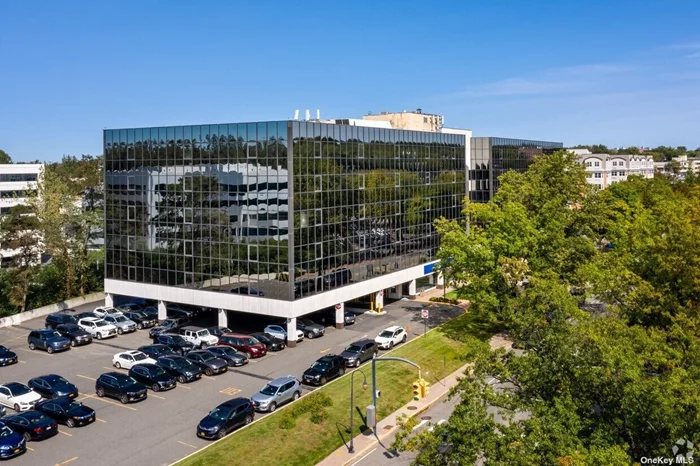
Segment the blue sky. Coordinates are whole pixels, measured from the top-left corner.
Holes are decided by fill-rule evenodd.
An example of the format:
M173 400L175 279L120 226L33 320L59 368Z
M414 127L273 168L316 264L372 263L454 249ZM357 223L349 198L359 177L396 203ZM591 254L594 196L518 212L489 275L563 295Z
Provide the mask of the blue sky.
M566 144L603 143L613 146L700 145L700 2L691 0L659 1L401 1L303 2L185 1L55 2L25 0L0 2L0 146L17 160L57 160L64 154L101 153L101 129L111 128L286 119L297 109L321 109L322 117L360 117L364 113L418 108L445 116L446 125L473 129L475 135L557 140Z

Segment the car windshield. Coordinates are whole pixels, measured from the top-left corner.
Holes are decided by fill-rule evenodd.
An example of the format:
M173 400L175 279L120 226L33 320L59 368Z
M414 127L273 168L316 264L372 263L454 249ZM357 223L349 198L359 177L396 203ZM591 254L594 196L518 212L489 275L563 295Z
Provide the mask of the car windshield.
M46 377L43 379L48 382L48 383L52 385L59 384L65 384L69 383L67 380L60 376L56 375L52 376Z
M148 356L142 353L137 353L139 354L133 354L134 360L137 361L142 361L148 359Z
M279 388L280 387L276 386L268 384L260 391L260 393L266 395L271 396L276 394Z
M216 420L222 421L223 420L227 419L232 409L228 408L224 408L218 407L214 409L214 410L210 412L209 416Z
M359 353L361 350L361 346L357 345L349 345L351 346L347 347L345 351L351 353Z
M82 403L76 402L72 402L66 406L63 407L63 409L67 412L71 412L75 411L79 409L83 406Z
M61 337L60 333L59 333L55 331L48 335L49 338L54 338Z
M178 335L172 335L172 337L173 343L178 344L185 344L187 343L185 339Z
M46 417L39 413L35 414L33 414L29 416L24 416L33 424L39 424L46 421ZM28 412L31 413L31 412L32 411Z
M210 335L208 331L209 330L204 329L197 332L197 336L201 337L208 336Z
M126 322L129 320L124 316L115 316L114 319L117 322Z
M165 374L165 370L158 366L156 366L151 368L150 369L150 373L152 377L156 377Z
M306 326L314 325L315 324L311 321L307 319L298 319L298 322Z
M80 330L80 329L77 325L73 324L63 324L60 328L65 331L71 332L73 331Z
M393 332L391 331L386 330L382 332L381 333L379 336L385 338L389 338L393 337Z
M8 348L4 346L0 345L0 351L8 351Z
M259 341L255 338L251 337L251 338L246 339L245 344L248 345L254 345L259 344Z
M132 312L131 315L136 318L142 318L142 319L147 317L146 315L141 312Z
M105 326L109 325L108 322L107 322L103 320L100 320L95 322L96 326L101 327L101 326Z
M328 368L328 364L325 362L316 362L310 367L313 369L320 371L324 371Z
M136 380L128 376L124 376L117 379L119 387L126 387L134 384L137 383Z
M13 432L10 428L6 426L2 426L1 428L0 426L0 438L5 438L13 434Z
M217 357L208 352L202 352L200 355L202 359L202 361L208 361L216 358Z

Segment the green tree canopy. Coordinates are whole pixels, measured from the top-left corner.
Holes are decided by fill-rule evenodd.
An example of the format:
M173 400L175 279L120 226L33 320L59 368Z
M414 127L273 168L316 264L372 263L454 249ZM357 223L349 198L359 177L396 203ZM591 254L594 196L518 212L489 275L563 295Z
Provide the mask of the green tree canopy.
M12 160L9 154L3 150L1 148L0 150L0 164L11 164L12 162Z

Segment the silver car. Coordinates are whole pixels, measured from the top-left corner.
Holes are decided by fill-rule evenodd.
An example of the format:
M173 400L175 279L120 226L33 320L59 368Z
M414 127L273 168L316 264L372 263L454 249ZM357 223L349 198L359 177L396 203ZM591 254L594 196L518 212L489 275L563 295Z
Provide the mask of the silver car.
M137 324L125 316L121 314L115 315L108 314L103 317L105 321L115 326L119 335L126 333L133 332L137 330Z
M300 381L290 375L277 378L271 381L256 394L251 399L255 410L265 412L274 412L278 406L290 401L297 400L301 395L301 390Z

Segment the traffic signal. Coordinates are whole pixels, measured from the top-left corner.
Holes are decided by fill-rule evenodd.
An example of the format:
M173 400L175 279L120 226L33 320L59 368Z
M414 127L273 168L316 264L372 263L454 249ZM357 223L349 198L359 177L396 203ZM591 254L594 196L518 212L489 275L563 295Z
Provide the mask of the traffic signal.
M420 379L420 392L421 398L426 398L429 393L429 383L424 379Z
M414 381L412 386L413 388L413 399L416 401L420 400L422 391L421 379Z

